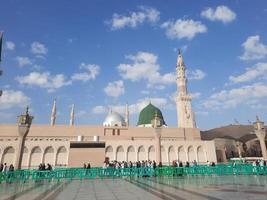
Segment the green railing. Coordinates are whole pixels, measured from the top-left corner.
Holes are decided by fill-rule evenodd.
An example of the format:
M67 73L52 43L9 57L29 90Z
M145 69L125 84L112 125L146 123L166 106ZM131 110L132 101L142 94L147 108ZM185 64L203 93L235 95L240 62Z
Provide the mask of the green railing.
M50 171L28 170L19 170L12 172L0 173L0 183L24 182L29 181L39 182L43 180L54 181L78 179L84 179L103 178L110 177L108 178L127 177L140 177L163 176L171 176L194 175L267 175L267 166L253 166L249 164L242 164L234 166L228 165L206 166L202 165L189 167L163 167L154 169L149 167L133 168L122 168L118 169L110 168L102 169L104 168L93 168L89 169L77 168L71 168L57 169Z

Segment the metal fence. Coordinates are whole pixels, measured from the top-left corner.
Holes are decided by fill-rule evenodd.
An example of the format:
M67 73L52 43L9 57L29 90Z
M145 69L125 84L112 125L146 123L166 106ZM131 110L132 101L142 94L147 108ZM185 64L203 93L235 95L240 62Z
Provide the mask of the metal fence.
M130 168L121 168L117 169L113 168L93 168L89 169L79 168L60 168L50 171L28 170L19 170L11 172L0 173L0 183L6 183L21 182L32 181L36 182L44 180L53 181L80 179L109 178L132 177L146 177L169 176L199 175L267 175L267 166L253 166L250 164L241 164L234 166L230 165L226 165L206 166L202 165L187 167L174 167L168 166L154 169L150 167Z

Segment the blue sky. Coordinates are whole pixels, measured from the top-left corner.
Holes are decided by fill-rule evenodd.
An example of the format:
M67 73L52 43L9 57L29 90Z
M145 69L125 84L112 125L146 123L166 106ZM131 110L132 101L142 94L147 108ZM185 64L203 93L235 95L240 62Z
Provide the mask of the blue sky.
M0 123L15 123L17 115L21 113L26 105L30 104L31 112L35 117L34 123L48 124L53 100L57 98L57 124L68 124L71 104L75 103L75 124L101 124L110 108L124 114L124 106L127 101L130 107L130 125L136 125L139 111L150 101L162 110L166 123L170 126L177 126L176 107L173 98L176 92L175 75L175 68L177 56L177 49L181 48L188 73L188 89L193 97L193 107L196 114L197 125L202 130L235 123L246 124L255 120L256 113L263 121L267 121L267 20L267 5L266 1L177 1L91 1L79 0L73 1L53 0L41 1L31 0L26 1L12 0L2 2L0 14L0 30L4 31L3 61L1 67L5 73L0 79L0 86L4 93L0 100Z

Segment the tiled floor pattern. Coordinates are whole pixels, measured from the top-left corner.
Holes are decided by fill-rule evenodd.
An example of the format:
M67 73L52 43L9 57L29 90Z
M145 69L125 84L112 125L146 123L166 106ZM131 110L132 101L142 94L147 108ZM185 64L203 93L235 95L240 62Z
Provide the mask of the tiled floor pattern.
M187 176L185 177L143 178L107 179L75 180L65 185L63 189L55 198L55 200L158 200L162 199L167 200L204 200L208 199L213 200L263 200L267 200L267 176ZM9 199L24 200L41 200L40 195L57 185L64 183L50 182L44 182L37 184L24 183L19 185L7 184L0 184L0 200ZM16 196L13 194L19 194Z
M267 200L267 176L222 176L218 177L204 176L193 176L191 177L176 177L154 178L122 179L107 179L101 180L97 179L93 180L73 181L56 197L56 200L133 200L151 200L157 200L161 199L170 200L187 200L185 199L194 200L205 200L203 199L220 200L240 199L249 200Z

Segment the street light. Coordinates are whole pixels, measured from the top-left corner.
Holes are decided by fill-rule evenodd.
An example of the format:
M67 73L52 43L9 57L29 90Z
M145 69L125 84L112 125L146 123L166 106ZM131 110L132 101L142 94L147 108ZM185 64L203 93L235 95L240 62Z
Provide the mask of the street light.
M27 105L26 109L25 114L18 116L18 127L19 139L18 152L16 160L15 167L17 169L21 169L22 158L24 149L25 140L28 133L30 129L33 118L33 116L30 116L29 113L29 108Z
M265 132L264 122L260 121L259 117L257 115L256 118L256 122L253 123L254 128L254 132L258 138L259 139L261 148L262 154L263 159L267 160L267 152L265 142L266 130Z

